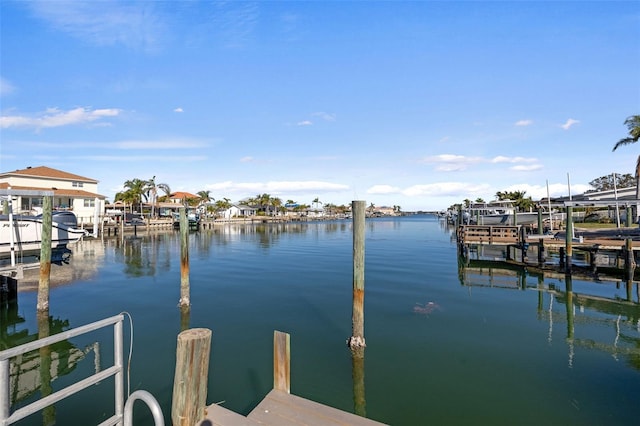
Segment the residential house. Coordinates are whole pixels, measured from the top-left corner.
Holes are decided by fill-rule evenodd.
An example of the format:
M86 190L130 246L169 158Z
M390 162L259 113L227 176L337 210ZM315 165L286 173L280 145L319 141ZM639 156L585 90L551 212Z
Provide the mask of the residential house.
M235 204L225 210L219 211L218 213L222 218L226 219L248 217L256 215L256 209L252 207L245 205L239 204L237 205Z
M0 190L6 190L11 189L15 196L12 203L14 213L23 214L38 214L42 212L43 200L42 196L27 194L34 191L53 191L53 210L72 210L80 222L91 222L97 208L101 215L104 210L105 196L98 194L98 181L94 179L85 177L44 166L37 166L24 169L0 173ZM20 196L20 191L24 191L26 193Z

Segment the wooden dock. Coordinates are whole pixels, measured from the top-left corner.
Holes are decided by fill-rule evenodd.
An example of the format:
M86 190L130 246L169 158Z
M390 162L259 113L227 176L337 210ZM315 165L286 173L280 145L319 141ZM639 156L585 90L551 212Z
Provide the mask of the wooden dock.
M293 395L283 390L273 389L267 395L246 417L225 408L216 404L210 405L206 410L206 419L199 423L200 426L254 426L259 425L298 426L302 425L313 426L365 426L384 425L382 423Z
M218 404L212 404L204 409L204 417L197 425L202 426L254 426L258 425L269 426L298 426L302 425L311 426L373 426L385 424L370 419L297 396L290 393L290 336L286 333L274 331L274 387L256 407L246 416L234 412Z

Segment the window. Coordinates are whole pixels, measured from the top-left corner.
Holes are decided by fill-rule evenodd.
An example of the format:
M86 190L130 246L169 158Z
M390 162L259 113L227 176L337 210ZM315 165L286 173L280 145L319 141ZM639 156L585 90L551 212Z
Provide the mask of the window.
M73 187L83 187L83 182L81 182L73 181L72 184Z
M91 199L85 198L84 201L84 207L95 207L95 199Z

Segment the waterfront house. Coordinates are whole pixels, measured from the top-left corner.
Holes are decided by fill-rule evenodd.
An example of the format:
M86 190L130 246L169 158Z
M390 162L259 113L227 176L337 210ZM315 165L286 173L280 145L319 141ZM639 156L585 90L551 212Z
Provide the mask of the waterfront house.
M90 222L94 216L97 207L100 213L104 212L105 196L98 194L98 181L94 179L77 175L72 173L43 166L25 168L24 169L0 173L0 189L5 190L10 189L19 194L20 191L53 191L53 210L71 210L78 218L79 223ZM38 214L42 212L43 198L39 196L27 195L16 195L13 202L14 213L23 214Z
M217 215L225 219L238 218L242 218L254 216L256 213L256 209L252 207L246 205L240 204L232 204L228 209L218 211Z

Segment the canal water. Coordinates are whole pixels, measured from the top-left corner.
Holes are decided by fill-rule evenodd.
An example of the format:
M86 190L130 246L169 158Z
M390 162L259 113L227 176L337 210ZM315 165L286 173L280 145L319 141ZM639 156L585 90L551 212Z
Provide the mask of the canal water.
M351 335L352 277L352 230L350 221L246 225L224 225L189 235L191 306L189 314L180 312L180 243L178 233L172 231L100 240L86 240L71 248L71 256L53 268L50 299L51 333L66 330L127 311L133 322L133 346L130 370L130 393L140 388L151 392L160 402L169 425L177 335L185 325L213 330L207 403L218 403L245 415L271 390L273 330L291 334L291 390L297 395L393 425L513 425L557 424L561 425L638 424L637 398L640 393L640 308L637 283L581 281L466 264L459 261L451 230L434 216L424 216L366 219L364 388L353 382L362 372L345 343ZM112 328L65 341L54 348L49 373L54 391L113 364ZM19 424L96 425L113 414L113 379L109 379L44 411L21 420ZM39 330L35 312L37 271L22 282L17 305L3 306L1 333L3 348L35 339ZM18 381L14 373L11 394L17 408L40 396L43 371L35 355L23 359ZM136 425L153 424L148 410L139 401L134 416ZM129 320L125 322L125 361L129 357Z

